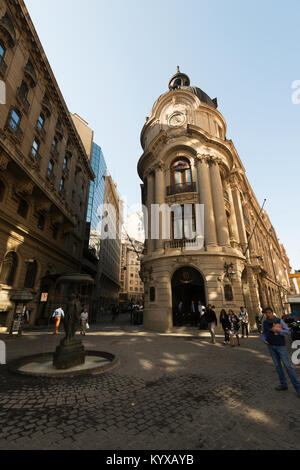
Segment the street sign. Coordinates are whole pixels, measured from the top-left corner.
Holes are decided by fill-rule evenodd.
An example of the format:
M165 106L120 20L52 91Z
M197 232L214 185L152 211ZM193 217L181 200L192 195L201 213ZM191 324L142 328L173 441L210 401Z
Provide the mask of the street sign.
M48 293L42 293L41 296L41 302L47 302L48 298Z

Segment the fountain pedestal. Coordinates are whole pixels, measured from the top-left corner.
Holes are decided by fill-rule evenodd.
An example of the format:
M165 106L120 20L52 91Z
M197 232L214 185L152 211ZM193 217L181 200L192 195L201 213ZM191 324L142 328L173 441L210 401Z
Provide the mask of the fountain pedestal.
M60 342L60 345L56 349L56 351L53 356L53 365L58 369L68 369L85 363L85 351L83 346L80 340L74 339L69 340L65 338Z

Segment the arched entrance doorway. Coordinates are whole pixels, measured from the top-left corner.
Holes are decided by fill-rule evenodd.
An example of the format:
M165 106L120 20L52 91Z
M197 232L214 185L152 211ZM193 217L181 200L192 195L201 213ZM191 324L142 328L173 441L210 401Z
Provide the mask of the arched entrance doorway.
M175 272L172 278L172 295L173 317L173 323L175 326L179 324L178 307L179 303L183 302L182 315L183 324L192 324L193 320L191 313L191 305L194 300L197 309L198 301L201 301L202 305L206 305L205 280L199 271L192 267L187 266L179 269Z

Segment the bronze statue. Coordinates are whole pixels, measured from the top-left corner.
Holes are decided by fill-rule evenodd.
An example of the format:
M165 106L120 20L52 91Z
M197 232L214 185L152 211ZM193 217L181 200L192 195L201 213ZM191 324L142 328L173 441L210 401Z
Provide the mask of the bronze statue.
M79 298L76 294L71 294L67 307L65 315L64 325L65 333L65 340L70 341L74 339L76 332L80 326L80 322L81 304Z

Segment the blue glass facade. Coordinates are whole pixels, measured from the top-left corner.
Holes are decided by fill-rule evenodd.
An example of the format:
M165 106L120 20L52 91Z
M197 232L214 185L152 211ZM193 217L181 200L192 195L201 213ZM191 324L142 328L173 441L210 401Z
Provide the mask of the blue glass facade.
M89 243L90 247L95 248L98 255L97 238L100 238L101 230L101 216L98 209L104 202L105 182L106 164L101 147L94 143L93 144L91 160L91 165L95 175L95 181L91 182L89 196L87 214L87 221L89 228Z

